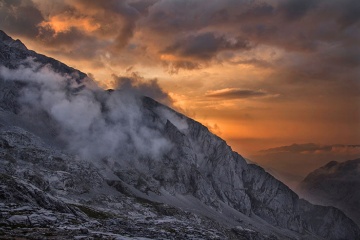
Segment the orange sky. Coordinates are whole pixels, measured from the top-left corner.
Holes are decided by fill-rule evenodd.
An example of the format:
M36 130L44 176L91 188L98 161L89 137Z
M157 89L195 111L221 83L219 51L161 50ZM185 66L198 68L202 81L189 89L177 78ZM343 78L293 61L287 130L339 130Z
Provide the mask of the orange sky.
M34 0L0 2L0 28L15 38L20 38L29 48L57 59L90 75L105 88L115 87L114 76L136 77L144 81L156 79L158 84L172 99L172 106L209 127L211 131L223 138L237 151L245 157L281 172L299 177L331 160L346 160L360 156L360 45L360 7L358 0L330 1L315 0L224 1L208 0L110 0L106 1L86 0L60 0L56 1ZM303 150L290 148L295 143L303 146ZM261 151L271 148L276 149L272 151ZM322 146L333 146L325 150Z

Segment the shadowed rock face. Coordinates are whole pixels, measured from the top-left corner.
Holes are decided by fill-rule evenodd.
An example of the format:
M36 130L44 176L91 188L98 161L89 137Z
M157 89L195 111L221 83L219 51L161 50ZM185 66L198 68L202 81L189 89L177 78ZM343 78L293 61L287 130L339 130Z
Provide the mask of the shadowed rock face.
M318 169L309 174L302 182L298 191L307 199L317 204L334 206L340 209L360 226L360 211L358 206L360 206L360 159L355 159L340 163L333 161Z
M19 40L14 40L5 33L0 30L0 64L9 68L14 69L18 67L25 59L30 57L35 58L37 62L43 65L49 64L57 71L65 74L69 74L73 76L79 83L87 76L82 72L72 68L56 60L27 49L25 45Z
M137 230L125 232L133 236L150 236L154 238L196 237L207 239L292 239L303 237L310 239L360 239L360 232L357 226L341 212L335 208L315 206L299 199L295 193L256 165L248 165L245 160L228 146L226 142L208 131L205 126L147 97L138 99L141 118L148 129L153 129L169 142L169 147L160 157L127 154L127 159L117 156L89 161L85 161L60 145L54 145L49 139L57 139L61 133L55 120L48 114L38 115L30 120L42 123L34 127L19 115L23 106L18 102L19 93L28 85L15 81L5 81L0 78L0 167L1 176L12 176L11 179L2 183L4 194L15 189L24 199L29 198L25 205L49 210L65 223L66 213L72 211L72 218L79 222L90 222L89 218L99 215L108 219L113 219L114 228L109 221L101 221L99 226L90 225L89 229L100 229L104 231L113 231L120 222L114 219L121 218L125 222L133 221L140 226ZM28 50L22 45L0 32L0 65L10 68L16 69L25 58L32 57L41 64L50 64L56 72L73 76L76 82L80 87L86 75L55 60ZM117 90L101 93L93 93L102 107L106 105L107 98L116 97ZM38 204L27 189L38 189L46 204ZM169 235L152 231L158 222ZM82 88L66 94L81 94ZM13 197L15 204L24 205L24 201L17 200ZM146 218L145 224L140 224L139 218ZM1 200L6 208L11 203ZM72 203L81 204L81 207L72 207ZM109 215L100 211L111 212L117 216ZM196 226L191 230L183 230L190 226ZM33 187L16 187L22 184ZM105 106L102 114L108 114ZM165 218L171 216L170 224ZM176 229L176 233L171 233L171 229ZM173 207L169 208L169 204L183 209ZM22 194L18 189L25 189ZM165 229L165 222L169 223Z

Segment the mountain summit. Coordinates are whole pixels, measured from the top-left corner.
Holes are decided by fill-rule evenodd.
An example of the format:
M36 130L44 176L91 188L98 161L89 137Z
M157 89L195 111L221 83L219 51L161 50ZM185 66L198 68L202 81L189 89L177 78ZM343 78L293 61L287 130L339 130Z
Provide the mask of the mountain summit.
M4 32L1 29L0 31L0 39L1 43L6 45L12 48L17 48L23 50L28 50L26 47L19 39L15 40L10 37Z
M299 192L312 202L317 204L335 206L343 211L350 217L360 226L360 211L358 206L360 206L360 191L359 193L360 185L360 159L354 159L356 160L351 160L340 163L335 161L330 162L322 167L309 174L300 184Z
M0 190L1 234L14 237L44 238L48 236L65 239L83 236L116 239L143 237L158 239L360 239L360 231L356 224L336 208L316 206L298 198L296 194L258 166L249 164L223 140L210 132L205 126L131 89L118 89L114 91L104 91L83 73L55 60L28 50L22 47L2 32L0 46Z

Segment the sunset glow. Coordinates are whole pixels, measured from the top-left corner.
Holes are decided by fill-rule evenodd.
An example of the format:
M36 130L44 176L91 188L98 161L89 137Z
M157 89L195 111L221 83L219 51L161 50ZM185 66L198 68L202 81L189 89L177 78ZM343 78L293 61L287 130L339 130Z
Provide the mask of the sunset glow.
M80 0L68 1L23 0L14 2L4 1L0 6L0 28L22 41L33 50L57 59L88 74L104 88L116 88L115 76L136 77L145 82L153 80L165 91L172 100L170 106L207 126L211 131L227 141L235 151L256 162L300 177L331 160L345 161L360 156L360 14L357 0L336 1L285 1L281 0L261 1L239 1L137 0L115 1ZM269 149L313 142L316 146L334 145L333 150L275 151L263 151ZM345 147L353 144L353 149Z

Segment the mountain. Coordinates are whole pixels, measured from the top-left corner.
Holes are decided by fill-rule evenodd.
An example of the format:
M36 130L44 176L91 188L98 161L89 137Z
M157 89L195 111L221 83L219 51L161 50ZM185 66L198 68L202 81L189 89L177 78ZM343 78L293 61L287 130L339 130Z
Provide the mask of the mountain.
M13 40L3 32L0 32L0 215L0 236L43 239L50 238L65 239L86 237L116 239L135 239L140 238L165 239L360 239L360 231L354 222L334 207L315 206L299 198L294 192L256 165L248 164L242 156L232 150L225 141L213 134L203 125L140 93L135 89L120 89L105 92L83 73L52 59L29 50L18 40Z
M360 159L356 159L340 163L335 161L330 162L324 166L310 173L300 184L299 192L307 199L314 203L329 206L334 206L340 209L360 226L360 191L359 193L360 185Z

